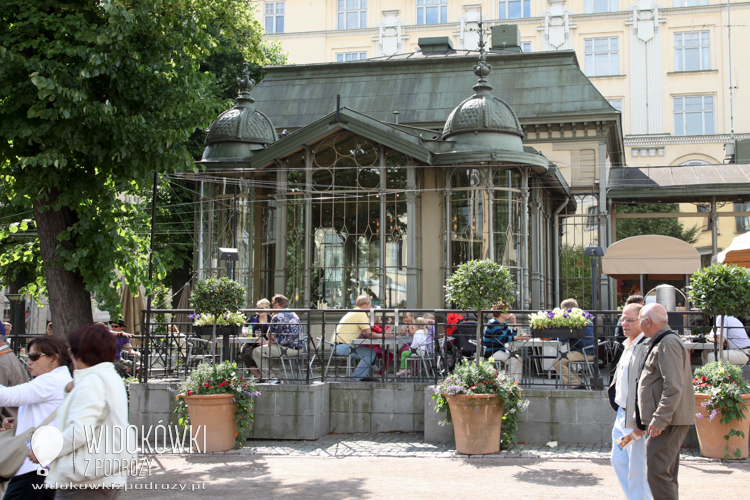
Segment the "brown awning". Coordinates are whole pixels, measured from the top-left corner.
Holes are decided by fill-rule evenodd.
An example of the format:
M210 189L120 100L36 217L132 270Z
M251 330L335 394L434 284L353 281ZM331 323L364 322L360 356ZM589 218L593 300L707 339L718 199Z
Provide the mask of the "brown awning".
M626 279L633 275L650 274L682 276L695 273L701 268L700 256L696 248L684 241L676 238L659 235L642 235L624 239L617 242L608 247L602 260L602 273L617 279Z

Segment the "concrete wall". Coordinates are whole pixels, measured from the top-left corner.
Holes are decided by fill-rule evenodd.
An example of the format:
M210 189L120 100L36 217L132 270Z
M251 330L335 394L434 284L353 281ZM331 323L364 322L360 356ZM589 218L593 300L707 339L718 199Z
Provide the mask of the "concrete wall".
M435 412L432 391L424 384L330 382L317 382L310 385L257 385L261 395L255 400L253 432L249 435L253 439L317 439L331 432L347 433L362 432L424 432L424 441L437 443L453 441L453 429L451 425L440 425L446 414ZM605 392L533 389L524 391L524 395L530 402L528 409L521 414L517 436L519 442L542 443L556 441L562 444L605 444L611 441L611 431L615 416ZM131 384L130 423L139 428L175 422L175 393L166 389L178 387L178 381L159 381L146 384ZM692 445L698 444L692 429L685 444Z

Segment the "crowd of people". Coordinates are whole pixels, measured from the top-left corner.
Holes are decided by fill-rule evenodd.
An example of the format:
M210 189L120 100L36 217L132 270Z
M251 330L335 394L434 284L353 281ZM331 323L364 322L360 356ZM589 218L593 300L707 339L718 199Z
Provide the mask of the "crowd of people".
M31 448L23 463L13 476L0 483L4 500L97 499L114 499L120 495L128 473L121 465L128 463L127 449L135 449L135 433L128 428L128 399L124 383L114 364L118 350L118 334L102 323L80 328L68 334L67 341L50 334L31 339L26 346L26 362L31 379L27 376L27 370L7 345L5 327L0 328L0 405L2 416L1 432L22 433L28 429L38 427L47 421L62 434L62 448L57 457L46 467L41 467ZM95 449L87 446L86 436L103 436L103 443ZM106 464L102 468L91 464Z

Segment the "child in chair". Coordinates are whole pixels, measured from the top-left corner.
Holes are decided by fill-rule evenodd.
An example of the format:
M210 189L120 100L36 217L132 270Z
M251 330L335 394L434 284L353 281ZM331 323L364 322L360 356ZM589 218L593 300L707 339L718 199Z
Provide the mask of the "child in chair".
M416 329L413 336L413 339L410 350L406 350L401 353L401 369L397 372L396 376L402 376L406 374L406 360L418 351L422 351L422 355L426 353L430 344L427 333L428 323L424 317L419 317L414 320L414 324Z

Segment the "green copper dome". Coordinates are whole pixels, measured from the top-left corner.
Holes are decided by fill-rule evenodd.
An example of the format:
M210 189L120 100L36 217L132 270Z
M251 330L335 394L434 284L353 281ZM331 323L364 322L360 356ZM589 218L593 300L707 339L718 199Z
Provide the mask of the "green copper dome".
M252 156L253 152L264 148L268 145L279 140L277 133L270 119L254 107L254 102L249 93L256 83L249 78L248 66L246 62L242 79L237 79L240 90L234 106L230 109L221 113L211 125L204 143L206 147L203 156L203 160L213 159L244 158Z
M493 68L486 61L486 56L481 42L479 60L473 71L480 79L473 88L476 93L458 105L450 114L445 124L442 136L443 140L451 138L457 141L477 142L471 137L485 133L501 134L506 137L495 136L494 140L490 137L483 137L480 141L485 143L496 142L502 145L501 149L507 149L523 151L522 140L524 136L521 125L516 115L510 106L502 100L489 93L492 88L486 78Z

